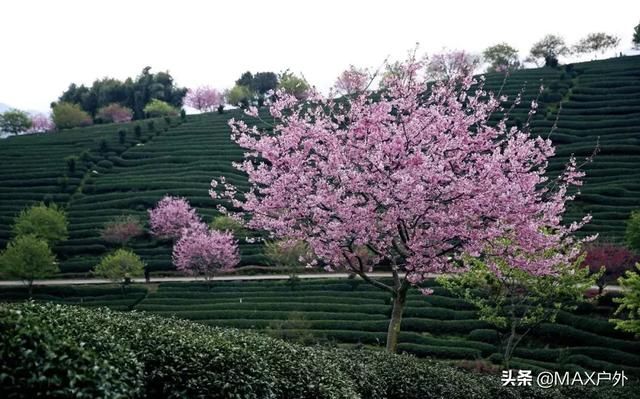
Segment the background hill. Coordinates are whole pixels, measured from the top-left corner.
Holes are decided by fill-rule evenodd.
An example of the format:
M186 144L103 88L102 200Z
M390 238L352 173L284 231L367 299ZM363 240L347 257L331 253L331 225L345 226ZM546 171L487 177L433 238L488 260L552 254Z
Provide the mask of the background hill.
M57 247L63 273L84 273L91 269L110 248L100 239L99 230L112 217L122 214L136 214L146 219L146 209L151 207L165 194L186 196L209 222L215 215L216 202L207 195L211 178L223 175L240 187L246 187L246 178L232 168L231 161L241 159L243 151L230 141L227 119L243 115L237 111L189 116L184 121L178 118L141 121L137 123L100 125L55 133L13 137L0 143L0 247L4 247L9 239L12 220L21 209L37 201L56 202L67 207L70 224L70 239ZM504 85L504 74L486 74L486 88L512 97L524 89L524 100L512 113L513 123L525 123L531 99L536 98L541 83L545 88L540 97L539 111L532 123L532 132L547 136L557 119L557 128L551 137L557 145L557 155L551 165L552 172L559 172L572 152L579 158L590 156L599 141L601 150L593 163L588 165L586 183L568 215L569 221L591 211L594 220L583 230L587 233L600 233L605 240L621 241L629 212L640 207L640 55L549 68L531 69L513 72ZM147 236L131 245L155 271L172 269L169 246ZM259 244L241 244L242 264L260 264L264 262ZM69 170L66 159L78 157L75 170ZM141 127L138 135L133 128L136 124Z

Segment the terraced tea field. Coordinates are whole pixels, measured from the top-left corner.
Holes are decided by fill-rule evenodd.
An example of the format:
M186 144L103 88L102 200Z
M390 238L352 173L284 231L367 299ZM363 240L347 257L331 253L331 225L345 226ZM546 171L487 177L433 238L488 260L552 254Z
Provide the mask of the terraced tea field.
M250 281L217 282L210 287L202 283L169 283L147 286L139 285L128 288L124 297L118 287L38 287L35 299L88 306L107 306L114 309L143 311L193 320L203 324L251 329L300 342L383 348L391 308L389 295L360 280L328 279L313 281ZM640 376L640 342L629 335L613 329L606 319L612 308L597 308L591 305L583 305L574 313L562 312L555 324L542 324L516 351L513 364L515 368L573 370L582 368L592 370L624 370L629 375ZM403 321L399 349L419 356L450 360L471 359L497 360L499 351L496 332L490 325L478 319L472 305L453 297L432 282L435 295L423 296L416 290L410 291ZM7 289L0 293L0 300L15 300L24 298L24 289Z
M146 120L140 122L141 132L135 135L134 124L96 126L51 134L15 137L0 141L0 247L4 247L9 239L12 219L22 208L38 201L54 201L66 207L70 223L70 239L56 247L62 272L69 275L87 273L110 248L99 236L99 230L110 218L124 213L139 215L146 219L146 210L166 194L186 196L209 222L214 217L216 202L208 197L210 178L223 175L241 188L246 187L246 178L232 168L231 162L241 159L243 151L230 141L227 120L242 114L234 112L190 116L183 123L178 117L169 121L158 119L151 128ZM512 111L512 123L525 124L530 100L537 98L541 83L545 88L539 99L539 111L532 121L533 132L547 137L557 119L557 127L551 137L557 145L557 155L550 168L556 174L572 153L581 158L589 156L599 143L600 151L594 162L586 166L586 183L567 214L569 222L587 213L593 213L593 221L584 229L585 233L599 233L605 240L620 241L630 212L640 207L640 55L550 68L530 69L513 72L505 82L503 74L486 74L486 88L512 97L524 88L523 102ZM146 235L131 245L155 271L172 270L169 246ZM265 264L260 245L242 243L242 264ZM75 171L69 171L64 158L73 155L79 157ZM127 131L122 143L118 132L121 128Z

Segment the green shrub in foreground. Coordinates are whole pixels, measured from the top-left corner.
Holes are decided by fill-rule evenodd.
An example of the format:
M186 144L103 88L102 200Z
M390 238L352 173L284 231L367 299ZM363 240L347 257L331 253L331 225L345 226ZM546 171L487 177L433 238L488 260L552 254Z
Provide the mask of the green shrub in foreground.
M484 376L460 371L452 367L407 356L365 350L357 351L333 350L299 346L263 336L231 329L212 328L180 320L162 318L139 313L120 313L102 309L88 309L63 305L23 303L0 306L0 396L17 398L36 397L155 397L268 398L416 398L497 398L501 399L548 398L604 398L628 399L633 397L635 387L613 388L594 390L578 387L544 390L527 387L502 387L497 376Z

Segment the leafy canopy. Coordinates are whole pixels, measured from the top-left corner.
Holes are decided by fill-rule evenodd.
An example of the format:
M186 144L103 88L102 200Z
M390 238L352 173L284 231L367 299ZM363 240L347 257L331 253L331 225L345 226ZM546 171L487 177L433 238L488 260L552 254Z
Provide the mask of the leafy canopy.
M177 109L166 102L156 99L152 99L144 108L144 113L149 117L172 116L176 116L180 113Z
M55 204L47 205L41 203L23 210L16 218L13 227L13 232L14 236L32 235L44 240L51 245L67 239L68 235L68 222L64 210Z
M621 316L626 316L610 320L615 324L617 329L633 333L640 336L640 264L635 265L636 270L627 271L625 277L619 279L619 284L624 290L621 298L615 298L614 301L620 304L614 315Z
M18 134L24 132L28 130L32 127L32 121L30 117L26 112L15 109L12 109L0 114L0 132L4 132L12 134Z
M0 274L6 277L23 280L30 286L34 280L49 277L59 271L54 255L46 242L33 234L22 235L10 241L7 247L0 255Z
M60 102L53 106L52 115L53 122L58 129L63 129L81 126L87 126L93 123L91 116L81 108L78 104L74 104L67 102Z
M113 253L106 256L101 261L94 269L94 273L97 275L110 280L123 283L128 279L143 275L145 265L138 255L128 250L122 249L118 249Z
M516 69L520 67L520 63L518 54L518 50L506 43L500 43L486 48L483 52L483 57L490 65L487 71L503 71L512 69Z

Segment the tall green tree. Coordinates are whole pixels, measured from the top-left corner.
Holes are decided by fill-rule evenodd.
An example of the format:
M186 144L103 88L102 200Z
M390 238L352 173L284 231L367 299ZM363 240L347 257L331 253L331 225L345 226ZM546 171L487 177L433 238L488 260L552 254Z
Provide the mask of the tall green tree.
M68 223L65 212L55 204L47 205L40 203L24 210L16 217L13 227L13 234L17 237L25 235L33 235L51 245L67 239L68 235Z
M590 33L573 46L573 51L579 54L599 53L604 53L607 49L614 48L620 43L620 38L614 35L610 35L603 32L598 32L594 33Z
M255 92L261 95L263 95L269 91L277 89L278 82L278 78L276 74L272 72L259 72L254 75L252 80L250 84L250 88Z
M570 50L567 46L563 38L557 35L550 34L545 36L540 40L534 44L530 50L530 58L538 64L538 60L544 60L546 66L556 66L559 61L559 57L570 54Z
M632 43L635 49L636 47L636 49L640 48L640 23L634 27L634 31L632 39Z
M0 132L4 132L12 134L18 134L26 131L32 126L32 122L30 116L26 112L16 109L12 109L0 114Z
M518 50L506 43L498 43L498 44L488 47L483 51L483 57L490 65L487 71L500 71L512 69L516 69L520 67L520 63L518 55Z
M236 79L236 85L248 87L251 87L253 80L253 74L249 71L245 71L237 81Z
M239 85L235 85L232 89L225 91L224 95L227 103L235 106L240 105L247 107L250 103L252 99L252 93L250 89L246 86Z
M309 84L303 78L299 77L288 70L286 70L280 74L278 87L288 93L293 95L299 99L305 99L310 88Z
M6 277L11 278L20 279L27 285L29 297L32 297L34 280L48 277L59 271L55 258L47 242L32 234L26 234L18 237L11 241L6 248L0 255L0 273Z

